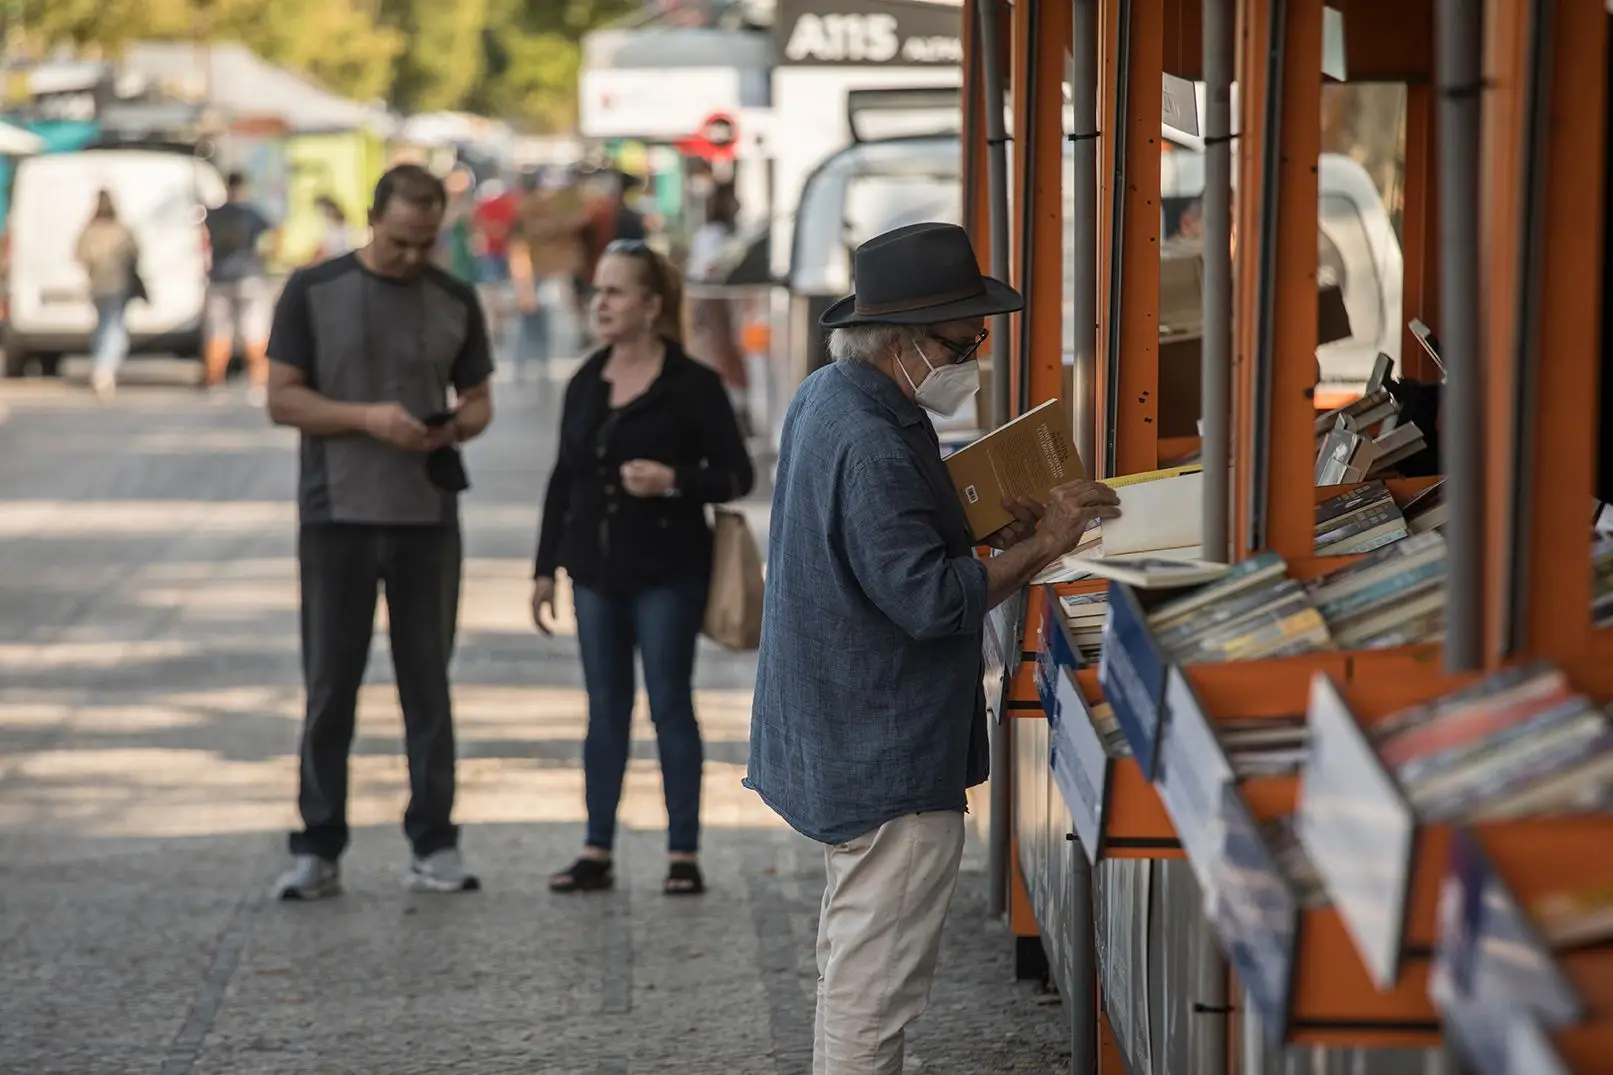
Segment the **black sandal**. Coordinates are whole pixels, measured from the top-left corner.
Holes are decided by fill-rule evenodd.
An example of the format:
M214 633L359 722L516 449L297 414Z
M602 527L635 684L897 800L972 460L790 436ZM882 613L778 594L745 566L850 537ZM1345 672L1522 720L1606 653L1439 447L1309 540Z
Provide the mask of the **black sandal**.
M565 870L549 878L550 891L563 893L607 890L612 888L614 883L613 865L611 861L584 857L577 860Z
M663 892L669 896L699 895L705 891L702 874L697 863L690 861L675 861L670 864Z

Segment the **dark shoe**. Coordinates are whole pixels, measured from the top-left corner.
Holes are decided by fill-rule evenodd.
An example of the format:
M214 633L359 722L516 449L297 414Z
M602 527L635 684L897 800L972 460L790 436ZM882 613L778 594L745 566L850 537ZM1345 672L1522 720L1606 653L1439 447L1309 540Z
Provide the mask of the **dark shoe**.
M607 890L614 886L613 864L608 860L580 858L564 871L551 876L549 880L550 891L562 893Z
M664 888L665 895L672 896L699 895L705 891L702 874L697 863L688 861L677 861L670 864Z

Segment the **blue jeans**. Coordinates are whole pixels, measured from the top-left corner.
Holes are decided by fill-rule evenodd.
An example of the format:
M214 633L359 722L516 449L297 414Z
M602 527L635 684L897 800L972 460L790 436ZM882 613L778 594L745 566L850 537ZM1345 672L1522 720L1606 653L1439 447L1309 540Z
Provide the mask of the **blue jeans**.
M515 346L515 366L518 374L523 373L528 363L535 363L540 374L545 370L551 354L551 323L548 309L541 306L534 310L521 314L517 328Z
M669 826L668 850L676 854L698 851L703 747L691 697L697 638L705 611L707 581L686 580L628 593L606 593L575 585L574 601L589 710L588 727L583 750L587 820L586 843L593 848L612 849L623 782L631 746L631 721L636 689L634 654L636 649L642 660L652 722L656 733Z
M125 316L128 299L125 294L95 296L94 301L98 321L91 337L91 349L94 375L100 379L114 378L128 356L129 344Z

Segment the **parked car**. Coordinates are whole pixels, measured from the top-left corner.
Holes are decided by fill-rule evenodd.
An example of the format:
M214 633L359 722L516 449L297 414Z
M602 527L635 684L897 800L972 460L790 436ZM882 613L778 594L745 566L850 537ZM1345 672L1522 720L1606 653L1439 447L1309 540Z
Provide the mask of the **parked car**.
M77 237L91 214L98 190L110 190L121 219L132 229L140 249L139 271L149 298L131 303L127 315L132 355L157 354L199 358L207 288L208 241L204 223L206 209L223 203L226 185L218 169L184 144L96 144L76 152L37 156L22 161L17 168L8 223L9 315L4 338L6 376L22 376L34 361L47 376L56 374L62 355L88 353L96 318L85 275L75 258Z

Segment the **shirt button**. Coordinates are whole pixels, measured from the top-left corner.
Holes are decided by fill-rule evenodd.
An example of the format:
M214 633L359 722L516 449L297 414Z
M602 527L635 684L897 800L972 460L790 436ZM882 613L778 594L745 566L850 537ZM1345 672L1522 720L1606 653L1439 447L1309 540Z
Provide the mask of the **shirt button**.
M606 509L607 513L613 514L617 512L618 505L614 502L607 505Z
M605 487L605 491L607 494L614 495L616 492L616 487L612 484L607 484Z

